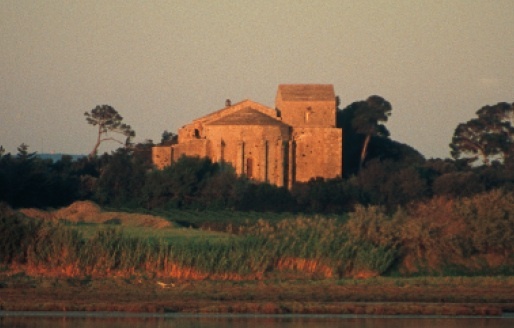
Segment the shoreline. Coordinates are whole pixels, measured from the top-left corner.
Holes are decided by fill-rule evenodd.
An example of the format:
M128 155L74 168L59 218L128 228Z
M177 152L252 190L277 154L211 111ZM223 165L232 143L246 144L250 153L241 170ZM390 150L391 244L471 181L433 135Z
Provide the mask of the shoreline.
M28 277L3 279L0 275L0 313L11 313L33 311L39 313L106 313L160 315L351 315L397 316L402 315L504 317L514 317L514 288L511 283L503 284L501 280L487 282L486 278L432 278L428 281L421 279L381 278L365 280L274 280L252 281L163 281L154 279L104 278L93 279Z
M462 319L514 319L514 313L504 313L498 316L490 316L468 315L457 316L453 315L384 315L362 314L358 315L354 314L289 314L229 313L206 314L204 313L151 313L103 312L99 311L95 312L75 311L0 311L0 317L10 317L73 318L119 318L164 319L168 318L177 319L211 319L229 319L233 318L240 319L287 319L291 318L300 319L383 319L391 318L398 319L453 319L457 318Z

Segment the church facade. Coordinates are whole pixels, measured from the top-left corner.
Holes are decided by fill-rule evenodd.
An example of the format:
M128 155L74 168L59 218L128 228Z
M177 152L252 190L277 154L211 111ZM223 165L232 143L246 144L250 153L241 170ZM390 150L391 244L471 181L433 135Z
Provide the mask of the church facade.
M334 178L342 175L342 130L336 127L336 99L333 86L324 84L286 84L278 87L274 109L250 100L245 100L232 105L228 99L225 107L215 112L195 120L178 130L178 144L157 146L152 148L152 159L155 167L162 168L178 160L183 155L189 156L208 157L214 162L223 162L231 164L238 175L244 175L251 179L289 188L296 182L306 182L313 178Z

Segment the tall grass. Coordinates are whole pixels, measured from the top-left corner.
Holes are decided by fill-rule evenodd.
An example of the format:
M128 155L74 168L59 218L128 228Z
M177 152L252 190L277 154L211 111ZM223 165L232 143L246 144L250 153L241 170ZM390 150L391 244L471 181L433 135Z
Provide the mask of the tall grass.
M381 207L358 207L344 219L316 216L298 216L287 219L258 219L238 223L237 228L230 228L233 233L217 239L201 238L164 238L160 235L139 235L127 233L120 226L106 226L85 237L76 226L60 222L47 222L26 218L10 211L0 211L0 263L6 265L24 265L32 269L70 275L109 275L113 274L167 276L194 279L245 279L296 273L295 277L335 277L360 276L363 272L372 275L382 275L393 272L405 275L420 273L453 274L506 273L513 272L514 227L514 194L497 191L460 200L437 198L402 209L389 216Z
M333 272L345 272L348 263L358 253L355 246L349 244L350 240L341 225L332 219L319 218L315 219L302 218L282 221L275 226L263 221L245 231L244 237L234 236L221 241L213 241L206 239L167 241L162 239L129 237L121 229L112 227L98 231L92 238L86 238L69 225L58 223L49 223L23 218L31 229L20 238L14 247L2 247L2 259L5 264L23 264L48 271L54 270L68 274L144 274L157 275L178 274L177 270L190 270L185 276L218 277L231 276L259 278L277 269L277 264L284 258L300 260L309 259L320 265L328 266ZM316 267L300 269L309 273L316 272Z

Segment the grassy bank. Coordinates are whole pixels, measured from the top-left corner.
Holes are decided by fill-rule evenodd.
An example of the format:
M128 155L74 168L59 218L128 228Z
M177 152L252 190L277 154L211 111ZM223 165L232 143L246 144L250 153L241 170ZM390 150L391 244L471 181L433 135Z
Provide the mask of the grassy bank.
M275 216L249 219L246 212L238 219L223 220L206 216L201 219L188 217L188 213L171 213L158 219L143 213L139 222L136 214L107 214L98 209L91 217L92 222L84 222L85 214L68 210L58 211L60 216L38 214L38 219L28 218L20 213L5 209L0 214L0 263L8 267L21 269L31 274L76 277L92 276L96 277L109 276L171 277L177 279L241 280L278 278L285 279L339 279L345 277L364 278L385 275L504 275L514 273L514 195L495 191L467 199L453 200L437 198L389 214L379 207L359 207L343 218L299 215L287 218Z
M387 269L394 260L395 249L352 239L341 222L333 219L299 217L293 220L286 220L273 224L262 219L256 223L239 229L238 234L222 234L218 232L195 232L196 238L191 238L192 229L173 230L167 227L152 234L145 228L123 228L104 224L94 226L90 224L34 220L14 215L0 220L1 230L8 238L2 239L3 261L7 266L23 268L33 274L47 274L72 276L89 275L99 276L108 275L124 275L167 276L179 279L261 279L266 276L289 276L295 278L328 278L344 275L356 270L379 274Z

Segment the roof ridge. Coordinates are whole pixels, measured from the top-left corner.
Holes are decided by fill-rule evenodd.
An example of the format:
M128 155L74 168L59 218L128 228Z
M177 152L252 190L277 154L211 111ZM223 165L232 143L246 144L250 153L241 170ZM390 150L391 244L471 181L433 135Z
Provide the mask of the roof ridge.
M246 102L254 103L254 104L271 109L271 108L247 98L234 104L229 105L231 106L226 106L220 109L193 120L193 122L198 121L204 121L209 119L210 118L220 114L227 110L229 110ZM215 120L219 119L220 118L216 118Z
M249 106L241 109L235 112L222 117L216 120L210 122L204 123L207 125L285 125L282 121L277 118L272 117L258 110L252 108Z

